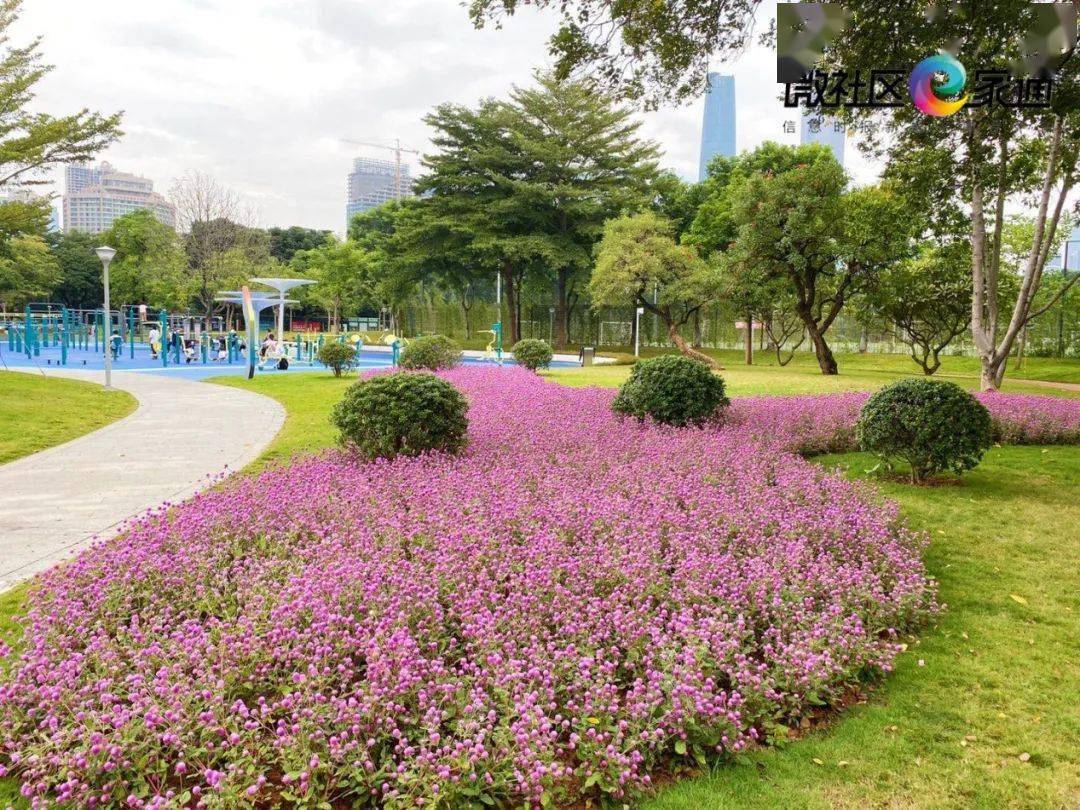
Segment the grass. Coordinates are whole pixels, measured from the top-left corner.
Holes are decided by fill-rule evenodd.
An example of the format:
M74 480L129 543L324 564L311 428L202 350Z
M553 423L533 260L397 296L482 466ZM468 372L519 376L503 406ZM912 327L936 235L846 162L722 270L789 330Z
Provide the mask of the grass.
M773 356L761 353L755 356L754 365L746 366L740 351L706 350L722 363L729 393L733 396L810 394L857 390L874 390L889 382L903 377L922 376L921 370L906 356L843 354L837 356L840 374L833 376L822 375L812 355L800 353L788 366L780 367ZM1015 372L1011 364L1002 390L1009 392L1080 396L1080 361L1032 358L1026 360L1023 371ZM551 369L544 375L566 386L617 386L630 374L630 365L601 365L588 368ZM947 357L934 378L948 379L970 389L978 388L979 376L978 365L973 358ZM642 355L647 358L664 352L653 349L643 351ZM1075 384L1077 388L1071 391L1063 388Z
M122 390L105 391L101 386L87 382L13 372L0 372L0 464L61 444L98 429L133 412L137 405L135 398Z
M899 502L908 521L931 537L926 564L941 583L941 599L949 605L937 624L910 642L894 673L834 721L779 749L764 749L664 788L643 804L649 810L742 807L1075 807L1080 794L1080 613L1080 592L1076 587L1075 562L1080 556L1080 508L1075 495L1080 485L1080 447L994 447L980 466L955 485L916 488L893 481L873 479L885 495ZM317 451L335 442L326 415L351 380L307 374L217 379L214 383L252 389L281 401L289 414L282 430L254 468L288 459L293 453ZM778 370L758 366L744 376L728 371L733 394L790 393L839 389L812 388L811 375L801 368ZM853 478L865 478L874 461L863 453L819 458ZM0 595L0 632L6 640L23 605L23 589ZM16 798L12 780L0 781L0 803ZM889 378L868 374L853 377L880 385Z

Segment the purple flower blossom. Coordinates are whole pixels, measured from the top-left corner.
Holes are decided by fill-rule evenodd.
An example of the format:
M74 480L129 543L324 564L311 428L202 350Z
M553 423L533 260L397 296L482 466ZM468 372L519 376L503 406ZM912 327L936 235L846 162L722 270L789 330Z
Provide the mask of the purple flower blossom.
M611 390L562 388L519 369L461 368L444 374L470 398L470 445L462 454L359 463L337 452L303 459L137 519L126 533L41 576L31 593L22 650L0 683L1 763L20 778L32 804L115 805L130 800L157 807L170 792L217 806L289 802L414 806L423 798L457 806L487 796L497 803L536 804L604 793L622 798L650 785L650 772L676 758L735 752L763 738L772 722L793 722L871 673L888 671L898 650L897 638L935 610L934 588L919 559L924 539L903 528L894 506L790 452L843 448L858 411L859 396L736 401L724 425L679 430L639 424L611 414Z

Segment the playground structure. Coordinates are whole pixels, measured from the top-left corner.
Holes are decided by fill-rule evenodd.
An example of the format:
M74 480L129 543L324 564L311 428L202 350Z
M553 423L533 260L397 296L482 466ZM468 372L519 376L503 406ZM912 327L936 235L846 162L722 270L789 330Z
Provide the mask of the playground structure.
M256 370L286 369L291 365L315 367L321 346L333 340L354 346L358 357L366 342L390 348L390 361L395 367L408 340L387 330L377 335L342 332L337 334L293 332L291 339L285 338L285 306L298 303L285 295L289 290L315 282L303 279L255 278L251 280L271 287L272 291L252 290L245 285L241 290L221 292L214 300L239 307L245 326L239 335L221 316L201 317L138 305L124 305L112 310L70 308L58 303L40 302L28 304L21 313L0 313L0 348L6 344L8 358L25 357L26 365L99 367L106 360L123 368L127 360L132 370L176 366L244 365L250 378ZM491 335L482 361L503 363L502 323L495 323L486 333ZM261 312L276 307L276 341L263 345L260 341Z
M487 360L491 360L501 365L503 360L502 326L501 322L497 322L492 325L492 330L479 330L484 334L491 334L492 338L486 346L484 357Z
M220 362L232 365L242 361L243 343L233 330L226 332L224 318L202 318L149 309L145 305L125 306L111 311L68 308L60 304L42 302L28 304L22 313L5 315L0 321L0 340L10 354L25 356L27 360L56 366L83 365L110 352L112 361L144 359L147 354L164 368L174 365L197 363L205 365ZM297 333L287 349L293 362L314 362L320 342L304 339Z

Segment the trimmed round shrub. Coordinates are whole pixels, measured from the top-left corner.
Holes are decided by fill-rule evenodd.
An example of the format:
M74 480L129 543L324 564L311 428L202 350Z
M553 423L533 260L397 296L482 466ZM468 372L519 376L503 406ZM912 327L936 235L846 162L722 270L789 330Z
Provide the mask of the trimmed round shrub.
M516 363L532 371L536 371L541 368L546 368L550 365L553 355L552 349L546 341L538 339L524 339L517 342L511 350Z
M442 335L433 335L416 338L412 340L402 349L399 359L399 366L404 369L411 370L428 370L432 371L451 368L457 365L461 359L461 350L459 345L451 339Z
M356 349L348 344L331 341L323 344L319 349L317 355L318 361L333 371L335 377L341 377L343 372L348 372L354 369L356 365Z
M399 372L362 379L350 386L332 411L331 421L340 430L340 441L344 446L368 459L391 458L400 455L412 456L434 450L454 453L466 445L468 405L463 395L451 384L429 373L405 373Z
M649 417L658 422L678 426L700 423L714 415L718 409L729 404L725 391L725 381L702 363L680 355L664 355L655 358L638 362L632 369L630 376L620 389L612 405L615 411L642 419Z
M968 392L951 382L917 379L906 379L888 385L872 395L863 407L855 429L860 448L876 453L889 465L896 458L904 459L911 466L911 482L918 483L939 472L950 471L958 475L975 467L992 443L992 422L987 408Z

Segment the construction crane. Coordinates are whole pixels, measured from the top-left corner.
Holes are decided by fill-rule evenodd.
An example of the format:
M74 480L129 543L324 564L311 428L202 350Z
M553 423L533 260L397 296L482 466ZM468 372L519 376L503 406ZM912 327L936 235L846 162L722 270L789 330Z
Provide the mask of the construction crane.
M349 144L392 151L395 153L396 165L394 180L394 197L400 200L401 194L402 166L402 152L418 155L422 153L418 150L403 146L399 139L395 139L395 146L390 146L378 143L366 142L342 138L342 141Z

